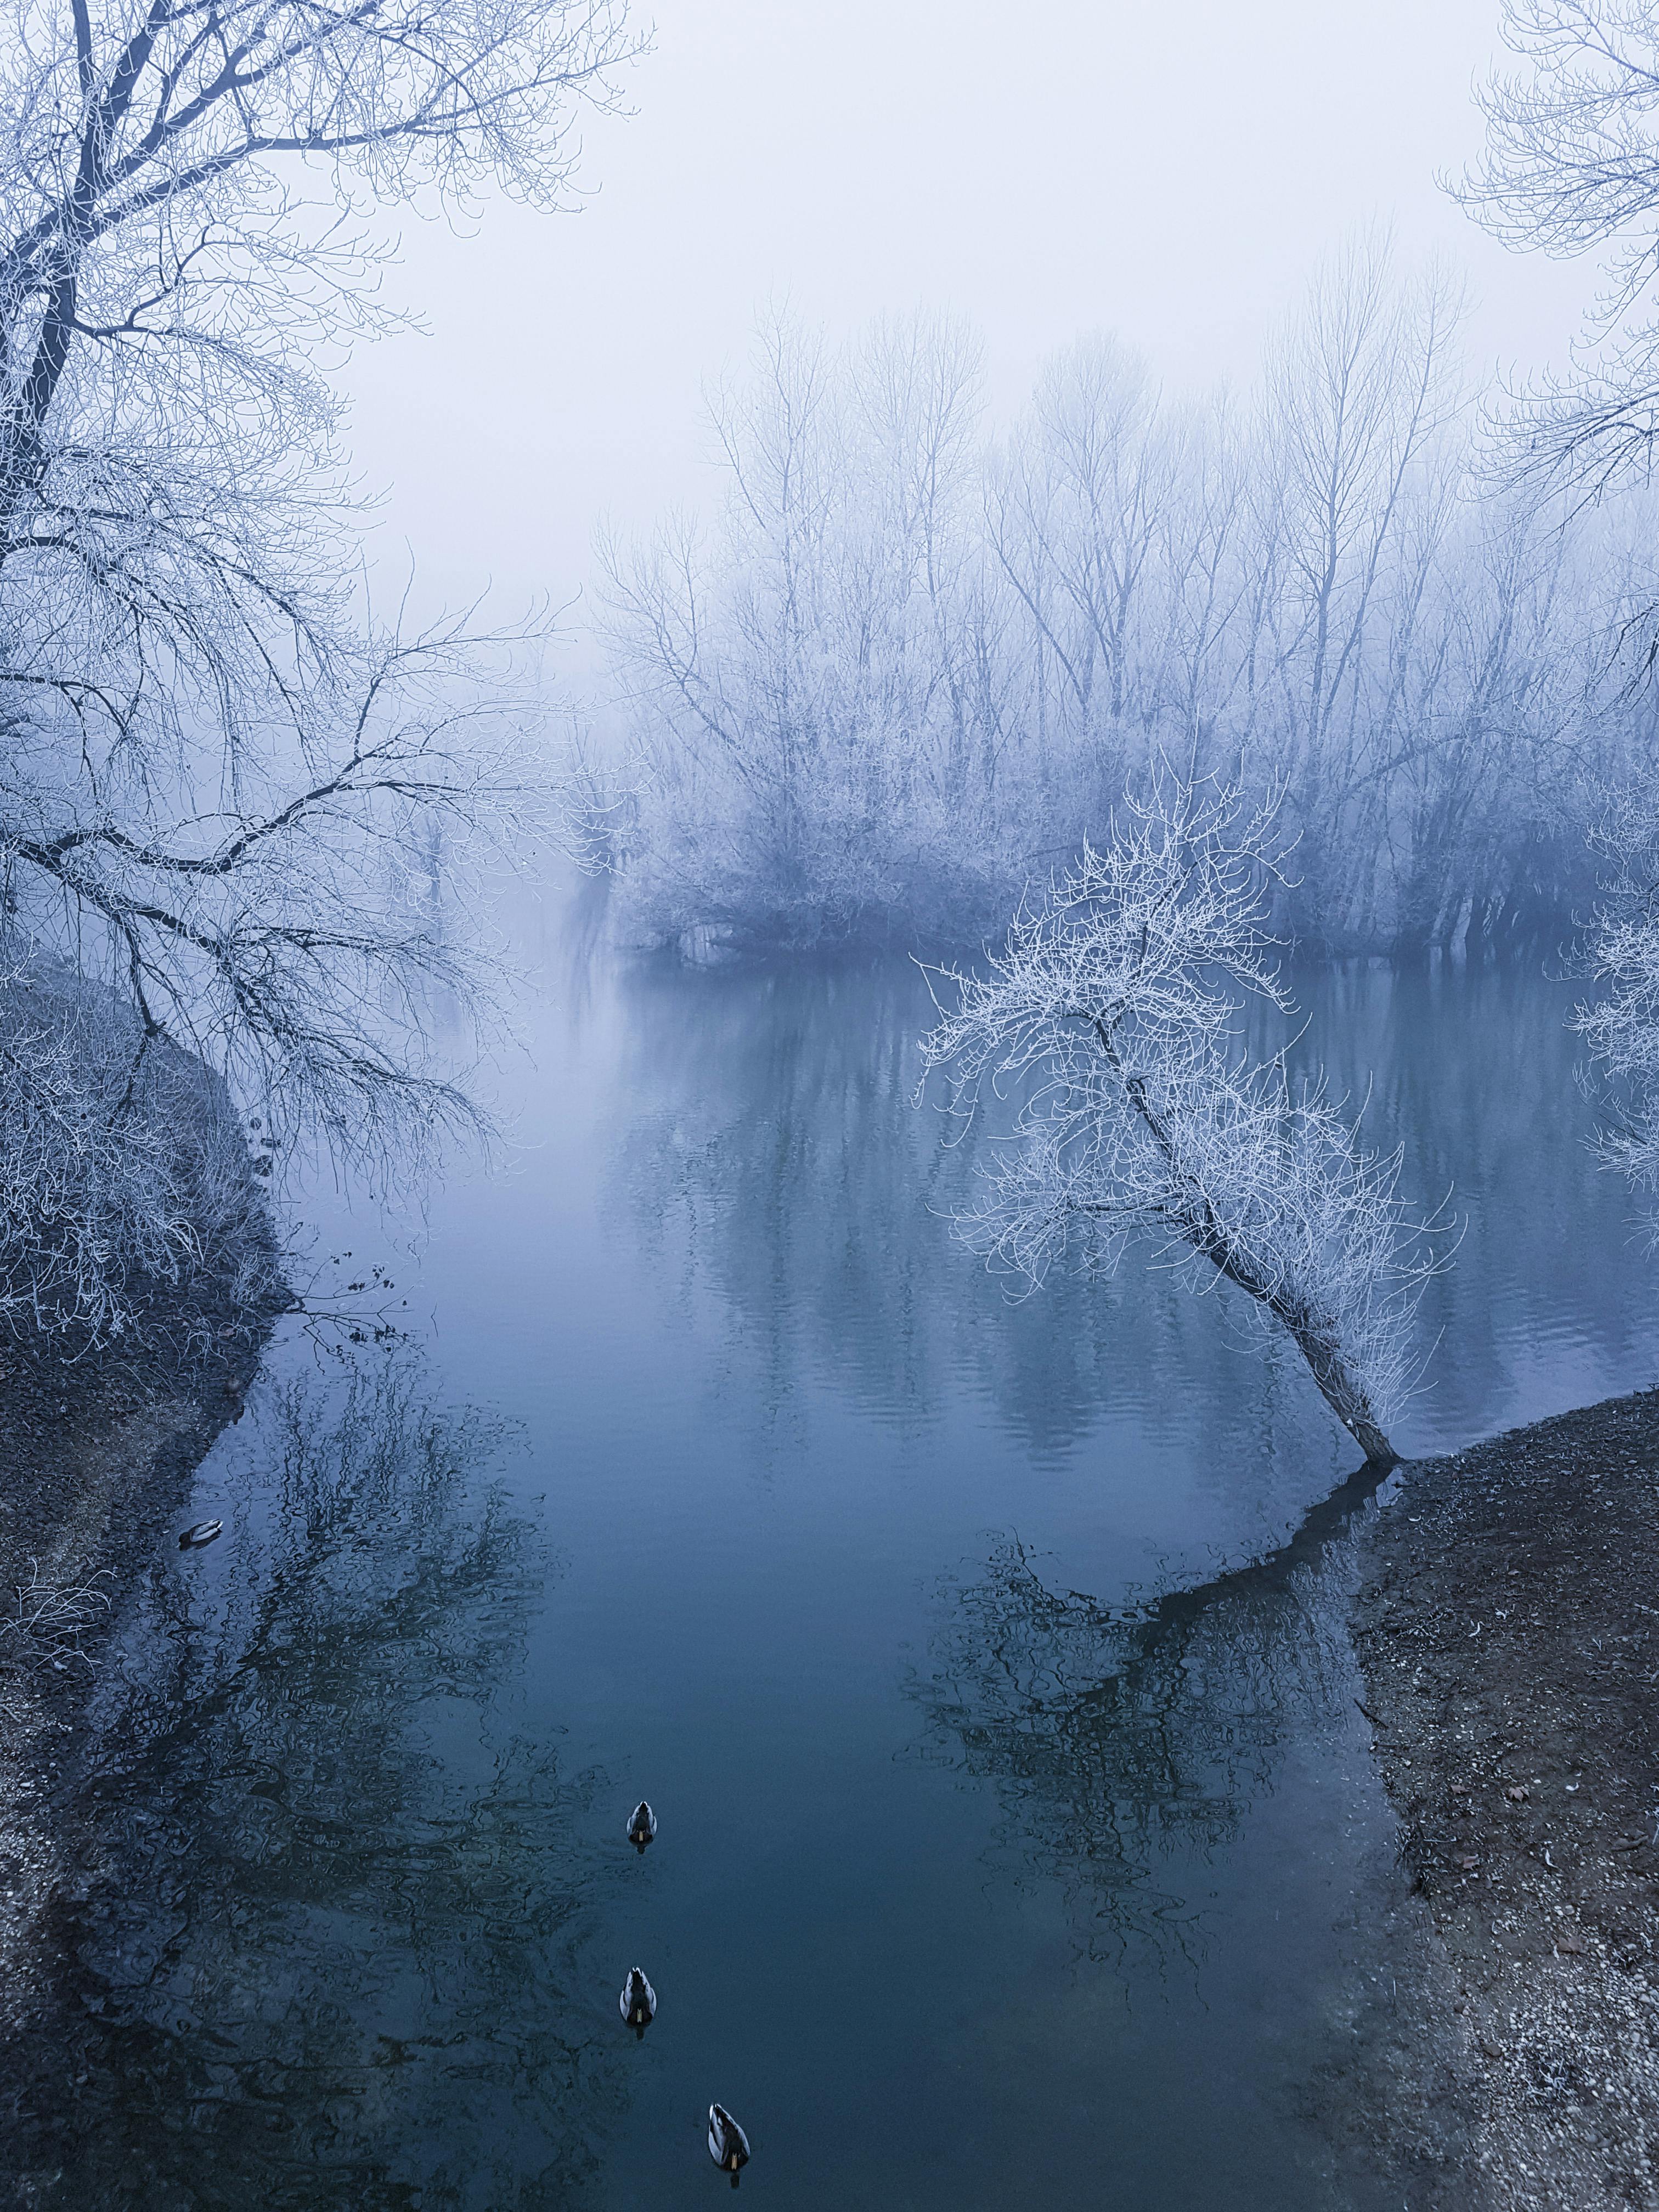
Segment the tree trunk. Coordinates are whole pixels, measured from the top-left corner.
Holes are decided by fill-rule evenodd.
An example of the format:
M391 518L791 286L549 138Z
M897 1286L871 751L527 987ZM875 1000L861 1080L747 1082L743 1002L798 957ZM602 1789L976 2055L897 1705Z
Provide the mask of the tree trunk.
M1350 1375L1339 1351L1326 1339L1309 1330L1282 1312L1279 1316L1301 1351L1321 1392L1336 1416L1364 1450L1368 1463L1380 1467L1391 1466L1399 1457L1373 1415L1367 1396Z
M1205 1193L1192 1188L1177 1160L1174 1145L1148 1097L1143 1080L1125 1067L1110 1028L1097 1015L1092 1024L1103 1051L1134 1109L1157 1144L1181 1195L1164 1213L1170 1224L1230 1280L1271 1312L1296 1342L1328 1404L1364 1453L1369 1465L1389 1467L1399 1458L1375 1417L1366 1393L1350 1373L1338 1343L1312 1322L1306 1310L1277 1295L1272 1285L1258 1278L1224 1231Z

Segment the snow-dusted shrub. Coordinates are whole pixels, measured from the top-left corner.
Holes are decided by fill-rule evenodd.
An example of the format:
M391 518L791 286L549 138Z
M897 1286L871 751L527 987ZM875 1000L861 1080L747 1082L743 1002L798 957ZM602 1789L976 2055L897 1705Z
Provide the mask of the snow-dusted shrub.
M138 1021L110 994L55 965L21 961L0 974L0 1325L95 1348L130 1331L161 1298L228 1299L246 1310L281 1296L278 1260L258 1170L259 1162L219 1079L169 1043L147 1039Z
M1600 994L1577 1009L1573 1026L1586 1038L1607 1115L1596 1142L1604 1163L1622 1171L1641 1189L1659 1190L1659 799L1644 786L1626 787L1613 798L1593 840L1607 871L1585 945L1584 963Z

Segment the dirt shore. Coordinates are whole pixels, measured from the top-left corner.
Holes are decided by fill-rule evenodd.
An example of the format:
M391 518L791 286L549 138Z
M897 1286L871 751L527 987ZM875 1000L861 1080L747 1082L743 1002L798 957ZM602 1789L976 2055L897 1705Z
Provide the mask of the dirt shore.
M1413 1897L1398 1929L1399 2002L1412 2014L1418 2064L1395 2081L1385 2127L1411 2209L1445 2206L1468 2212L1591 2212L1591 2207L1659 2206L1659 1391L1572 1413L1443 1459L1407 1466L1397 1496L1362 1529L1355 1633L1383 1777L1400 1815Z
M68 1768L113 1596L155 1558L186 1493L192 1473L222 1428L238 1415L270 1324L258 1318L197 1331L212 1348L184 1360L150 1350L66 1364L56 1350L0 1340L0 2137L20 2080L52 2045L66 1968L61 1921L85 1875L80 1862L93 1839L76 1837L55 1811L60 1765ZM0 2173L0 2205L16 2202L17 2175Z

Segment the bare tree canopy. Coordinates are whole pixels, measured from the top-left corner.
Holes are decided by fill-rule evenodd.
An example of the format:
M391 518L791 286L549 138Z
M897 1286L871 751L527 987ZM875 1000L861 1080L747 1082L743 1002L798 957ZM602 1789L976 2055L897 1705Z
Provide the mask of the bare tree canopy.
M434 0L432 5L218 5L218 0L152 0L93 15L85 0L50 6L10 7L0 95L11 131L0 166L0 342L5 349L0 467L0 560L63 556L136 624L149 617L189 665L210 651L168 593L205 588L230 619L306 623L306 605L283 580L282 520L255 532L254 505L311 492L311 470L331 459L335 408L313 366L320 345L376 321L368 243L351 222L364 204L407 199L425 186L454 200L489 182L538 205L557 205L570 183L580 105L614 106L617 70L633 51L618 0ZM104 685L71 692L77 704L103 705Z
M673 520L646 544L600 546L617 726L585 747L568 779L571 848L615 874L626 927L646 939L710 930L732 945L974 944L998 928L1027 880L1102 834L1116 793L1163 754L1261 794L1277 784L1299 857L1281 920L1296 933L1338 948L1414 951L1553 934L1593 892L1584 788L1651 744L1654 706L1608 678L1621 628L1656 595L1648 506L1637 494L1572 520L1482 482L1455 289L1436 271L1401 272L1382 235L1365 234L1331 259L1276 337L1255 389L1204 399L1164 392L1134 350L1110 336L1083 337L1042 368L1026 404L997 434L972 331L938 317L884 322L839 349L785 318L763 325L750 379L718 392L713 413L729 497L706 528Z
M471 1120L473 1102L422 1044L432 986L465 1006L483 973L466 933L446 921L489 846L514 838L527 796L504 678L511 646L453 622L416 636L378 628L365 607L327 367L355 335L389 322L376 298L375 209L426 191L453 205L489 187L549 208L568 196L581 111L616 106L618 70L635 49L619 0L371 0L361 6L166 0L96 8L21 0L0 39L0 864L9 966L45 957L94 976L131 1015L133 1079L114 1093L118 1118L136 1109L145 1053L173 1045L204 1060L283 1140L309 1130L360 1158L391 1139Z
M1291 1335L1335 1415L1373 1462L1394 1457L1382 1425L1410 1381L1406 1323L1434 1264L1431 1226L1400 1198L1401 1158L1369 1155L1319 1088L1291 1081L1281 1058L1255 1061L1243 1053L1236 1019L1247 1002L1288 1010L1263 924L1282 842L1271 809L1250 810L1229 791L1197 791L1164 777L1143 800L1128 800L1109 846L1091 848L1020 915L983 972L939 971L952 1001L921 1045L927 1067L948 1071L954 1110L969 1115L1012 1090L1020 1098L1013 1142L988 1175L984 1200L959 1224L969 1243L1036 1283L1056 1263L1112 1267L1129 1235L1150 1237L1165 1258L1203 1263L1200 1285L1224 1278Z
M1504 0L1501 33L1524 68L1493 73L1480 94L1488 128L1485 155L1453 191L1474 217L1510 246L1569 256L1606 248L1606 284L1589 319L1590 345L1571 375L1540 381L1518 394L1510 425L1510 461L1516 473L1539 485L1598 495L1625 478L1650 475L1659 430L1659 323L1650 295L1659 265L1659 13L1650 0Z
M1506 0L1503 34L1526 69L1493 76L1483 91L1488 136L1485 157L1458 192L1469 212L1511 246L1565 255L1604 249L1607 281L1589 317L1589 341L1573 374L1522 392L1511 412L1505 456L1512 477L1531 489L1562 490L1582 505L1630 482L1649 483L1659 450L1659 9L1653 0ZM1603 1160L1650 1190L1659 1173L1659 899L1655 895L1659 816L1650 741L1592 785L1589 842L1606 862L1606 878L1590 923L1584 963L1601 994L1576 1014L1611 1117L1597 1147ZM1614 641L1615 657L1628 659L1632 639L1641 653L1640 677L1626 696L1652 698L1657 592L1634 605Z

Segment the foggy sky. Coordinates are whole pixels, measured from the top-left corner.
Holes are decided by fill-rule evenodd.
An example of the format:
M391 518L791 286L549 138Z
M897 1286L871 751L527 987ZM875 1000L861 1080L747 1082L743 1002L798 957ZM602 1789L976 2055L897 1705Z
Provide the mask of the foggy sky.
M969 314L988 339L994 398L1012 404L1042 355L1084 329L1113 328L1145 349L1172 384L1243 379L1320 254L1369 218L1391 221L1403 260L1440 251L1467 273L1474 301L1470 345L1480 365L1531 365L1563 352L1594 283L1589 266L1511 255L1481 236L1434 181L1469 158L1481 135L1470 85L1496 46L1497 0L1203 1L1152 10L1141 0L662 0L653 52L632 72L633 118L587 129L583 211L552 219L496 204L467 232L410 219L387 289L428 326L365 348L343 374L359 482L387 495L376 529L377 560L401 572L412 547L422 604L468 598L489 584L503 617L538 589L565 598L581 585L596 520L645 525L666 505L704 501L714 489L698 409L701 381L742 356L758 305L775 296L840 334L885 311L940 307Z

